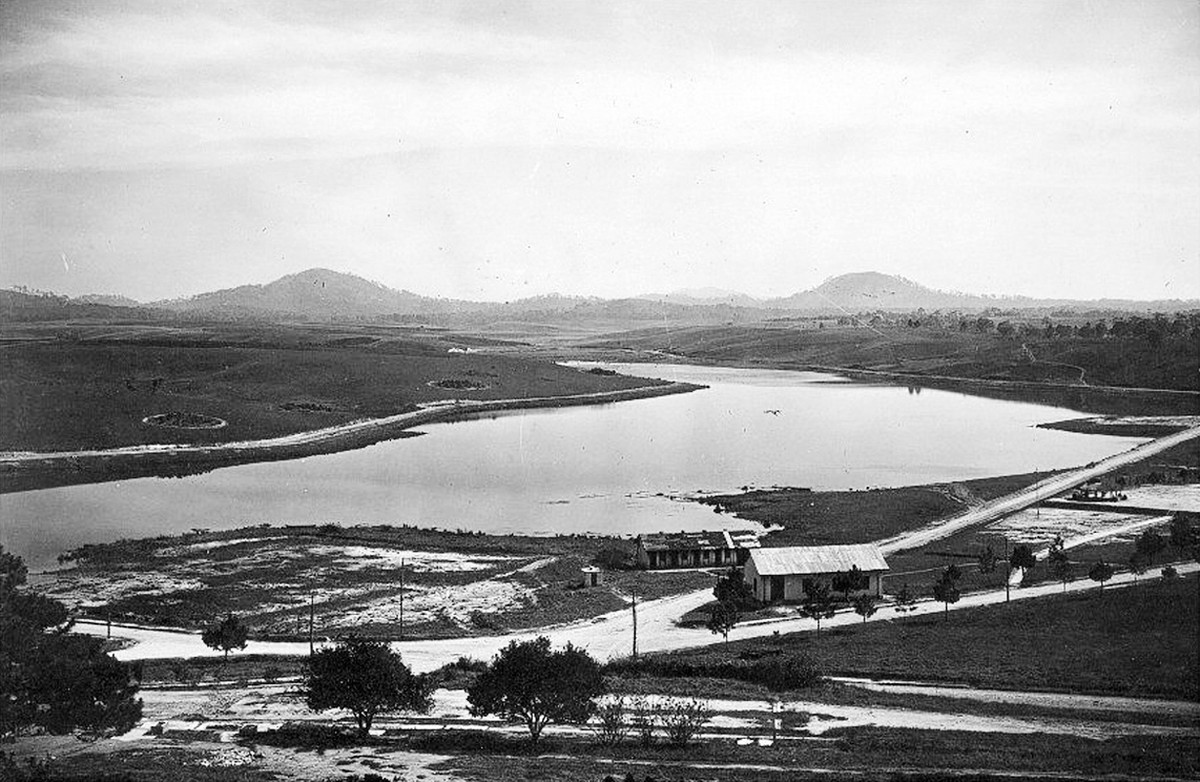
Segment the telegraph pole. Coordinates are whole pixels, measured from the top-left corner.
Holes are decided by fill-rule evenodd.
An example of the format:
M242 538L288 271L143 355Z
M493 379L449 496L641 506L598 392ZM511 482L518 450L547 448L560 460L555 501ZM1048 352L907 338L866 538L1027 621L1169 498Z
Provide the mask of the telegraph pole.
M404 631L404 570L405 562L402 558L400 565L400 572L399 579L400 583L399 600L399 640L403 641Z
M1010 602L1011 572L1012 567L1008 546L1008 539L1005 535L1004 539L1005 547L1006 577L1005 582L1006 600L1006 604Z
M635 661L638 657L637 632L637 604L636 591L632 591L632 601L631 605L633 625L632 644L632 656Z
M315 606L315 593L310 585L310 611L309 618L308 637L311 657L314 653L314 628Z

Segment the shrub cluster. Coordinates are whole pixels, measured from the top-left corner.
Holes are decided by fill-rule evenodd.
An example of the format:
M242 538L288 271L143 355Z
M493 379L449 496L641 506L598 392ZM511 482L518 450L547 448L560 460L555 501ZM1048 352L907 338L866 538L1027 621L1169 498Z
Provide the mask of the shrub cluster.
M807 688L818 684L822 677L815 663L805 654L796 652L788 653L780 651L769 655L754 657L747 655L732 659L708 660L692 660L654 656L615 660L605 666L605 674L624 677L651 676L675 678L686 677L726 678L762 685L777 691Z

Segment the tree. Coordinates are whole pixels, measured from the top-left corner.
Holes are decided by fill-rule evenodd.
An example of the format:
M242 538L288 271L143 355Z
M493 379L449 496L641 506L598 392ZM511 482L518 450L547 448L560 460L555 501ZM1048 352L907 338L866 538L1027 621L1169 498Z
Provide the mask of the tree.
M716 581L713 592L715 598L722 603L730 603L740 610L749 609L755 607L757 602L752 589L738 569L732 567Z
M1028 544L1019 544L1013 548L1010 558L1011 567L1021 569L1025 575L1036 566L1037 560L1031 548Z
M817 625L817 633L819 637L821 619L826 618L832 618L835 614L833 599L830 593L829 586L822 582L811 579L804 579L803 586L805 596L799 608L801 616L815 620Z
M1165 581L1171 581L1179 577L1178 572L1174 566L1168 565L1161 569L1161 578Z
M205 645L215 650L223 651L226 661L230 651L234 649L242 649L246 648L249 631L239 618L230 612L223 620L209 626L202 632L201 639Z
M853 602L853 610L862 617L864 622L877 611L877 605L878 599L874 594L864 593L857 596Z
M141 718L142 704L136 697L141 666L119 662L103 650L104 639L68 634L70 624L65 606L51 598L22 591L27 572L22 559L0 548L0 735L15 734L30 726L39 726L51 733L63 734L82 729L90 733L119 733L129 731Z
M734 628L740 619L737 606L732 602L721 601L717 603L709 613L709 618L705 626L713 633L722 636L727 646L729 632Z
M587 652L568 644L561 650L551 651L549 639L543 636L530 641L513 641L496 656L487 669L479 675L467 692L471 713L476 716L495 714L511 720L524 722L530 733L531 743L536 744L544 727L550 723L583 723L590 717L595 707L593 699L605 693L605 686L599 665Z
M988 574L992 572L996 569L998 559L994 547L988 543L985 547L977 556L978 571L982 574Z
M866 589L869 585L869 577L865 574L856 566L852 565L850 570L835 575L832 580L832 585L834 590L842 592L844 599L848 600L850 592Z
M894 608L897 613L907 613L916 610L916 598L910 591L907 583L902 585L900 591L894 596Z
M1148 558L1144 553L1135 551L1130 557L1128 561L1129 570L1134 576L1136 581L1144 573L1147 568L1149 563Z
M1102 591L1105 582L1112 577L1114 572L1112 567L1102 560L1098 560L1089 570L1088 575L1090 579L1099 583Z
M948 622L948 608L949 604L957 602L962 596L956 584L960 577L960 573L954 565L950 565L943 571L942 575L934 585L933 592L936 599L944 603L945 612L944 619Z
M1057 579L1061 581L1063 593L1073 573L1073 567L1068 556L1066 555L1062 538L1058 536L1051 547L1047 558L1052 572Z
M630 714L624 696L606 696L597 704L596 713L597 720L594 730L600 743L604 746L613 746L621 742L629 733L633 727L630 721Z
M316 712L340 707L354 714L360 736L367 737L376 716L382 713L399 710L426 712L430 705L431 684L423 677L415 676L386 642L350 636L338 642L334 647L318 650L308 658L305 679L304 692L308 707Z

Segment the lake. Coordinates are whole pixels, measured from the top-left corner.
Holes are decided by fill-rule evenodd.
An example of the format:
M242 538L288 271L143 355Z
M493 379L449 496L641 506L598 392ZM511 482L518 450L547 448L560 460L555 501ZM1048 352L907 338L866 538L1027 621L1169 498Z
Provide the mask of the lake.
M0 495L0 542L38 568L52 566L58 553L81 543L181 532L194 528L226 529L256 524L401 524L502 533L601 533L625 535L648 531L755 526L679 498L683 495L777 485L840 489L919 484L1078 466L1132 447L1143 440L1035 429L1037 423L1071 417L1064 408L997 400L944 391L858 383L815 373L670 365L604 364L625 373L709 385L703 391L605 405L505 412L472 420L419 427L424 436L394 440L352 451L293 460L236 466L182 479L148 478Z

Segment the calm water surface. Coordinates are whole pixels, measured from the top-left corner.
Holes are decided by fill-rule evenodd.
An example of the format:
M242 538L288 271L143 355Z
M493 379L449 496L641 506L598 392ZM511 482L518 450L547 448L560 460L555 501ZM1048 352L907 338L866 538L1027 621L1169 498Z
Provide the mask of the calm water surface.
M1142 440L1039 430L1032 425L1071 416L1061 408L980 398L946 391L860 384L813 373L665 365L607 365L626 373L706 384L704 391L607 405L505 413L481 419L420 427L425 436L386 442L353 451L287 461L237 466L183 479L143 479L0 495L0 543L43 568L60 552L79 543L179 532L196 527L219 529L262 523L405 524L504 533L598 532L624 535L646 531L754 526L670 496L776 485L839 489L916 484L1077 466L1129 448Z

